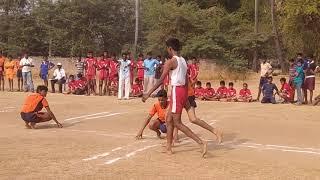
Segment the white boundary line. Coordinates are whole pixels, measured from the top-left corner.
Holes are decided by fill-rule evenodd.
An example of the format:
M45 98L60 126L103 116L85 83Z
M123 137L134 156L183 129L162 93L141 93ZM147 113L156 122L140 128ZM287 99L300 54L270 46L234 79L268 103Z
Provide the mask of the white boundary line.
M69 118L64 120L64 122L65 122L77 119L89 117L98 115L107 114L111 112L101 112L99 113L92 114L86 115L84 115L76 117Z

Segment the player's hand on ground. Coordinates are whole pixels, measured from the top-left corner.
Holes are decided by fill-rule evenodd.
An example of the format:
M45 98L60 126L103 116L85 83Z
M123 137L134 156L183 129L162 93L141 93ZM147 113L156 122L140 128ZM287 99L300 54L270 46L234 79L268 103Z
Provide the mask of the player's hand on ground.
M149 95L143 95L142 100L142 102L146 102L149 97L147 96Z
M63 128L63 125L61 123L57 123L57 125L59 128Z
M141 140L142 138L142 134L140 133L136 136L136 140Z

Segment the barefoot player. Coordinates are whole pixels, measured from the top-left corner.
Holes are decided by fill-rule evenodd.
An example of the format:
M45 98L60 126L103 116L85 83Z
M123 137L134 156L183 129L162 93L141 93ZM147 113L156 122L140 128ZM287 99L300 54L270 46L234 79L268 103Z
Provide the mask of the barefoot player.
M49 107L48 102L45 97L46 97L48 90L49 89L45 86L38 86L37 89L36 93L29 95L26 99L22 108L21 114L21 118L25 121L25 126L30 129L35 129L35 124L45 122L49 121L53 119L55 121L59 128L62 128L62 126L57 120L55 116ZM40 112L43 108L43 107L48 111L46 112Z
M207 143L201 139L195 134L186 126L181 122L181 116L183 108L185 107L189 110L190 106L187 100L188 96L187 89L187 65L185 59L177 54L180 50L180 44L179 40L174 38L170 38L170 39L166 41L167 49L168 53L172 58L166 63L164 67L163 72L158 82L150 89L148 93L143 96L142 101L145 102L149 98L152 93L162 85L164 80L166 76L170 73L171 84L172 88L171 97L170 101L169 108L166 120L167 126L167 150L166 148L167 153L172 154L173 127L175 127L191 138L199 144L202 150L202 157L204 157L207 152Z
M160 90L157 94L156 96L158 97L158 102L155 103L150 111L148 116L144 122L136 137L138 139L142 139L142 135L145 128L149 123L149 129L150 129L156 132L157 136L157 137L161 139L161 132L164 133L166 133L167 132L165 120L166 114L166 110L168 106L167 92L164 90ZM156 114L158 115L158 118L153 120L150 119Z

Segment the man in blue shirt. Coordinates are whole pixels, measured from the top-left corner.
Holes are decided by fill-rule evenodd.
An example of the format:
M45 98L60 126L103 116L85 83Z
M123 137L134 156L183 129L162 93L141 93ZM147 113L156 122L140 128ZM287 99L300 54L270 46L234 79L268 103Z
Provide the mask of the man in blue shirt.
M53 64L50 60L49 62L47 55L46 57L45 55L44 60L41 64L40 67L40 75L39 73L40 78L44 81L44 85L47 86L48 86L48 76L49 70L50 70L55 66L54 63Z
M157 60L152 58L152 53L150 52L148 53L147 54L147 59L145 59L143 65L145 70L144 75L144 94L148 93L149 91L154 85L156 81L155 80L155 72L156 68L159 63Z
M269 103L276 104L276 101L274 96L274 92L275 90L278 95L279 95L279 91L277 87L273 82L272 84L273 78L270 76L271 77L267 77L267 83L266 83L262 86L263 98L261 102L262 103Z

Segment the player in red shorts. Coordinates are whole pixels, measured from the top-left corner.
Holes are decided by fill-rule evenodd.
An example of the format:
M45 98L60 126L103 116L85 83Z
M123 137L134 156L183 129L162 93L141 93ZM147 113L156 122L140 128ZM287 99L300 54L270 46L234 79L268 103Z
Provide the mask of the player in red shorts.
M114 95L116 95L118 90L118 86L117 88L118 82L118 61L116 59L115 54L112 54L112 56L109 63L109 73L108 90L109 94L107 95L111 95L111 93Z
M237 100L237 92L235 88L234 90L234 83L232 82L229 83L229 88L227 90L227 101L230 102L236 102Z
M144 102L150 97L152 93L162 85L164 80L166 76L170 73L171 85L172 87L169 108L166 120L167 126L167 153L172 154L173 130L174 127L181 131L189 137L198 143L201 148L202 152L202 157L204 157L207 152L207 143L199 138L196 134L193 133L191 129L190 129L182 123L181 118L182 111L185 107L188 111L191 107L188 100L188 87L187 63L183 57L179 56L178 52L181 49L179 40L174 38L170 38L166 42L168 54L172 57L165 65L161 76L159 80L151 89L148 93L143 96L142 101Z
M96 78L97 60L93 57L93 53L91 50L89 53L88 51L88 56L85 61L84 65L85 71L85 75L88 82L87 95L89 96L93 90L93 94L96 95Z
M280 82L282 86L280 90L279 96L283 99L283 103L292 103L293 101L293 94L294 90L291 87L286 81L286 78L282 78L281 77Z
M106 52L105 51L101 58L98 62L97 64L97 68L99 72L99 95L101 96L106 94L109 75L109 67L110 62L108 58L108 53Z
M143 82L144 78L144 68L143 64L144 64L143 54L139 54L139 56L135 67L137 70L137 79L138 77L140 81Z
M242 102L252 102L252 95L250 89L248 89L248 84L246 83L243 84L243 89L241 89L239 93L239 97L237 101Z
M189 72L191 80L192 79L197 80L198 74L199 74L199 70L198 59L197 61L196 57L192 57L191 62L192 63L188 65Z

